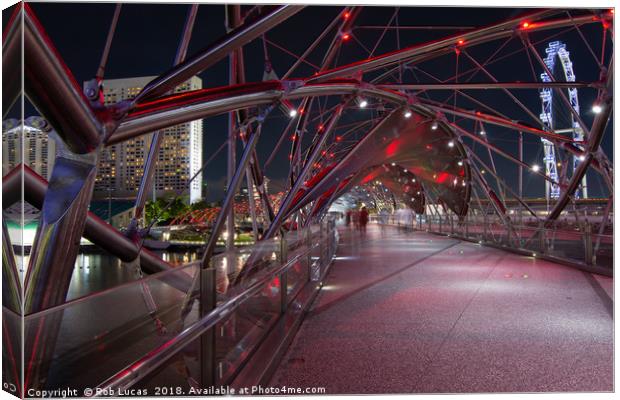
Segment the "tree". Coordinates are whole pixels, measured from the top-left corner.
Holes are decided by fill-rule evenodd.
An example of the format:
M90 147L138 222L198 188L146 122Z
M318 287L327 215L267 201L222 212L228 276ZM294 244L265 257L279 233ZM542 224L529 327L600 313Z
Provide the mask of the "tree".
M201 200L196 202L190 205L191 211L200 210L210 207L209 206L208 202L204 199Z
M147 224L150 224L156 218L155 224L169 221L174 218L189 210L190 208L180 197L176 197L173 199L165 199L159 198L154 201L147 202L145 206L145 215Z

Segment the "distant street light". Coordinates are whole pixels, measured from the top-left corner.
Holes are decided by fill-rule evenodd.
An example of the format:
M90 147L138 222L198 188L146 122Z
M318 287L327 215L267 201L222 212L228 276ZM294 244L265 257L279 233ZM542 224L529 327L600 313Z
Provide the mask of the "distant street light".
M595 114L598 114L602 112L602 106L598 104L594 104L596 105L593 105L592 110Z

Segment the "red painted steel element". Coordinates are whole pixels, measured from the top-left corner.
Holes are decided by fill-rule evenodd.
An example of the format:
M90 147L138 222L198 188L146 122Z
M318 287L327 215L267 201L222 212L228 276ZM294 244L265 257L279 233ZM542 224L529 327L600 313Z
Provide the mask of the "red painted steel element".
M426 184L434 187L441 193L440 197L457 215L464 215L467 211L467 206L469 199L469 174L467 165L458 165L465 155L460 144L455 145L454 150L448 151L448 143L455 139L451 132L443 129L432 129L432 114L426 115L414 112L412 117L405 119L401 109L394 111L361 139L339 163L327 167L317 175L314 180L307 182L306 188L300 190L295 197L296 201L291 205L288 214L319 198L327 196L341 181L348 180L347 187L339 189L343 193L349 188L362 182L367 173L382 165L394 163L410 171ZM446 144L443 148L431 145L437 143ZM454 178L458 180L459 185L453 185ZM461 182L467 182L464 187Z

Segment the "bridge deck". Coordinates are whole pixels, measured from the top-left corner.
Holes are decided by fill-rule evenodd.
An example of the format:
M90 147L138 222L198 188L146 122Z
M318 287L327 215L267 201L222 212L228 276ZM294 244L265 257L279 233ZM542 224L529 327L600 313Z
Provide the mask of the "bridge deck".
M338 255L322 291L271 382L272 386L325 387L328 393L534 392L551 391L613 391L613 280L549 262L420 232L402 233L391 227L382 233L372 224L365 236L343 229Z

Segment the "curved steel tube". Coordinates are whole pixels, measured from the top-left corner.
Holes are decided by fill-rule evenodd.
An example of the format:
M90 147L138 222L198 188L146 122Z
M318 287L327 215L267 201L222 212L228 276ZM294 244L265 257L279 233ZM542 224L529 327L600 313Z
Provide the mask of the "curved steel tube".
M346 104L344 103L339 106L334 112L325 130L311 154L304 167L300 173L292 187L280 204L280 208L276 216L270 225L268 230L265 234L264 238L268 238L272 237L285 219L284 217L301 187L305 185L305 181L315 162L315 161L319 156L325 142L332 132L341 116Z
M402 104L407 101L407 97L401 93L389 90L381 89L352 80L337 80L322 83L303 85L287 93L281 82L275 81L237 85L230 87L200 90L165 97L155 101L141 104L129 114L126 120L122 122L116 132L111 136L106 145L118 143L146 133L183 123L239 109L255 106L269 104L284 99L288 100L314 96L347 95L359 93Z
M14 11L3 33L2 60L2 81L3 85L2 96L3 108L2 112L3 118L5 117L18 97L20 93L22 81L22 71L21 67L22 53L21 39L23 35L23 25L21 21L23 3L17 3Z
M141 248L110 225L91 212L88 212L84 232L84 237L93 243L125 262L133 261L139 255L141 266L146 272L154 273L174 268L174 266L164 261L158 256L147 249ZM24 186L24 200L38 209L42 208L48 183L45 179L40 176L28 166L23 166L24 173L22 174L22 165L18 165L5 176L2 181L2 192L3 208L7 208L21 199L21 192L22 176Z
M209 48L190 58L148 84L136 98L133 102L138 103L158 97L171 90L181 83L209 67L225 57L233 50L242 46L264 33L268 30L302 10L304 6L285 5L276 8L259 17L257 21L249 22L232 31Z
M24 33L23 37L25 85L25 91L29 99L57 131L71 151L82 154L94 151L101 141L104 126L90 105L70 71L61 58L28 4L24 2Z
M550 132L495 116L477 111L478 112L473 112L465 110L459 108L440 106L431 103L424 99L420 99L421 103L434 110L446 114L450 114L490 124L505 127L517 131L525 132L557 142L571 142L574 140L570 137L561 135Z
M323 72L309 79L310 82L317 82L342 76L348 76L371 71L404 61L411 62L417 62L453 52L458 40L463 40L463 47L468 47L494 40L509 37L519 29L522 22L526 20L533 21L558 12L557 10L545 10L521 16L505 22L429 43L414 46L375 57L369 60L359 61ZM589 16L576 17L537 23L531 23L527 29L528 32L552 29L578 24L589 23L598 21L597 17Z
M562 192L560 197L545 221L545 227L549 227L556 220L567 205L575 191L579 186L583 177L594 158L593 154L598 150L606 127L613 108L613 103L611 95L613 91L613 70L610 62L609 76L608 74L606 88L603 93L602 102L600 105L602 109L601 113L597 114L590 130L590 135L587 139L587 146L585 159L574 172L569 183L567 188Z

